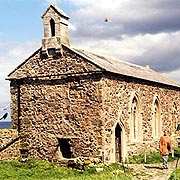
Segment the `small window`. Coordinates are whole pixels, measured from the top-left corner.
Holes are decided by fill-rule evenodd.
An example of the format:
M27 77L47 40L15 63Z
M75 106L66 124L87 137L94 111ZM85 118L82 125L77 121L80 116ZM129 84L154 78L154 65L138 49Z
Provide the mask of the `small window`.
M138 106L138 102L136 98L137 97L134 97L132 103L131 111L133 124L133 139L137 139L137 132L138 126L137 128L138 117L137 119L138 115L137 106Z
M53 19L51 19L50 22L51 31L51 35L52 37L55 36L55 23Z

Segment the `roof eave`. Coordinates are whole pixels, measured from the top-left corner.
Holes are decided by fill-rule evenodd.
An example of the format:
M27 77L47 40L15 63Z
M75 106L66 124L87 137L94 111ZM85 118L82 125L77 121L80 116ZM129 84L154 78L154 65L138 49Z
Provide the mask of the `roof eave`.
M154 81L146 79L141 78L128 75L124 74L121 74L119 73L106 70L103 72L106 72L112 74L116 74L120 76L128 77L132 79L135 79L140 80L146 82L148 82L152 84L154 83L162 85L171 87L178 88L180 89L180 85L176 84L178 85L173 84L169 84L156 81Z
M10 73L8 75L9 78L6 78L6 80L12 79L10 78L12 77L9 77L23 65L31 58L38 52L40 51L42 47L41 47L37 50L29 57L18 66ZM17 78L12 78L15 79L19 79Z
M42 18L46 15L50 8L51 8L57 13L61 16L62 16L67 19L71 19L70 18L68 15L67 16L65 12L61 10L63 12L61 12L56 8L57 7L51 4L49 7L41 17Z

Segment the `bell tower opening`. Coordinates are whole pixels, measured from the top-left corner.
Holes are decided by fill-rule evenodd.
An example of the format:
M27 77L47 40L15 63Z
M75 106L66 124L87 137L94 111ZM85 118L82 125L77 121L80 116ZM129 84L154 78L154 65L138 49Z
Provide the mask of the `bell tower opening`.
M42 17L43 21L44 31L44 36L42 40L42 49L41 54L42 58L46 58L50 56L53 56L54 58L58 57L57 58L63 54L62 47L62 45L69 46L70 46L70 43L68 35L68 22L69 18L60 8L55 5L50 5L48 9L45 12ZM52 51L53 49L53 53Z
M53 19L50 20L51 36L54 37L55 35L55 23Z

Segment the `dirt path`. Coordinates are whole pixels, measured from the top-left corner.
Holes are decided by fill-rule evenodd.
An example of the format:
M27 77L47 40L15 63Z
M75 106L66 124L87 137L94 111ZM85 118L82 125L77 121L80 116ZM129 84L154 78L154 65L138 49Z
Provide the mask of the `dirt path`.
M133 180L168 180L168 179L172 173L175 169L176 163L176 161L172 162L168 162L169 169L162 169L162 164L131 164L128 165L129 168L133 168L134 170L134 175ZM179 167L180 165L180 164L178 165Z

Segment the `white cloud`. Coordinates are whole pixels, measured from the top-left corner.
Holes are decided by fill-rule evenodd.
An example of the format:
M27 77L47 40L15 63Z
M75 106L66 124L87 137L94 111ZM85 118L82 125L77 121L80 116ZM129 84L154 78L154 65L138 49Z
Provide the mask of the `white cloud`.
M76 31L77 30L76 26L71 23L69 23L68 27L69 31Z
M91 1L83 0L69 0L72 3L78 6L81 6L86 7L84 6L88 7L87 6L92 8L93 7L98 7L104 9L113 8L124 7L128 4L130 0L105 0L107 1L102 0L98 0L98 3L97 0L89 0ZM64 2L67 1L67 0L64 0Z
M78 7L77 10L72 13L72 17L77 23L80 27L76 29L84 29L82 30L94 28L95 24L97 25L101 25L101 23L106 16L108 18L112 21L110 29L114 32L112 29L116 28L116 34L118 32L122 34L134 34L145 33L143 34L150 33L158 33L162 31L172 31L176 30L177 31L180 27L180 23L178 20L180 16L180 10L179 12L180 5L179 0L175 0L169 4L169 0L155 0L149 1L139 0L133 1L135 0L99 0L98 3L94 0L89 1L83 0L65 0L62 2L66 3L67 1L70 2ZM105 38L106 34L100 37ZM85 26L85 28L82 27Z
M32 41L20 43L18 43L4 42L0 41L0 49L1 47L0 56L0 64L1 62L0 70L3 70L3 67L7 67L8 68L9 66L12 67L12 66L16 67L18 65L30 56L35 50L41 46L39 41ZM8 72L9 70L9 69L4 69L4 71Z
M166 76L175 81L179 83L180 85L180 68L174 71L172 71L168 73L164 73Z
M180 31L176 31L178 32L170 33L147 34L141 34L133 36L128 35L124 36L119 40L113 39L108 39L100 40L102 39L89 38L89 40L84 41L84 38L74 38L72 42L73 46L77 47L98 53L105 54L109 56L113 56L117 58L139 64L144 66L148 64L152 68L159 71L164 72L172 71L174 69L180 67L180 61L179 57L180 51L179 43L180 39Z
M0 104L7 103L10 101L10 96L9 81L5 80L6 77L7 79L7 75L13 70L21 63L31 55L36 50L40 47L40 43L35 41L31 42L18 43L4 42L0 41L0 50L1 48L0 55L0 85L1 89L0 94Z
M46 5L53 4L57 4L62 1L60 0L45 0L46 4Z
M0 94L0 105L3 104L8 104L10 101L10 95L9 82L4 80L5 81L1 81L0 84L1 89Z

